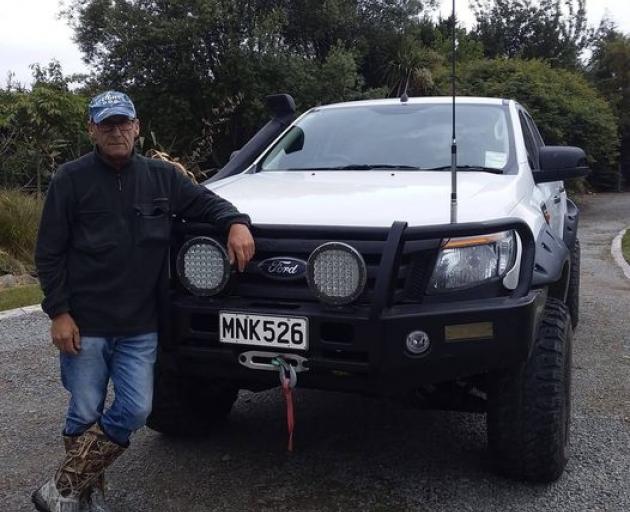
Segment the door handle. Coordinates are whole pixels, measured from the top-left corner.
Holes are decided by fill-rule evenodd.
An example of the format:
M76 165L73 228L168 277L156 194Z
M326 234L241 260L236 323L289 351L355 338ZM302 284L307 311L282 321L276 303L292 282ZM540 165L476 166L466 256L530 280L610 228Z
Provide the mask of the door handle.
M561 196L559 195L555 195L554 194L553 199L554 204L557 204L561 202Z

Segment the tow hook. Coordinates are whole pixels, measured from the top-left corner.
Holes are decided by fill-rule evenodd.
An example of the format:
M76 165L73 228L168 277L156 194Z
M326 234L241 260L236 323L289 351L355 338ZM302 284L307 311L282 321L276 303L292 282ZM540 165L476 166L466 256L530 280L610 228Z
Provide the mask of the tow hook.
M275 358L280 358L287 362L293 368L296 373L309 371L307 358L302 356L290 353L285 353L261 351L249 351L239 354L238 359L239 363L247 368L259 370L266 370L278 372L278 366L272 362Z

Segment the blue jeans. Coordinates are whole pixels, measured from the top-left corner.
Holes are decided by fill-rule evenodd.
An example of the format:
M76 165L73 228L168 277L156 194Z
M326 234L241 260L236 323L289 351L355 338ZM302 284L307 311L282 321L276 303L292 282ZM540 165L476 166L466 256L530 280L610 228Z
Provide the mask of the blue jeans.
M81 350L77 356L61 352L60 359L62 383L71 396L65 424L64 435L79 436L97 421L108 438L121 445L128 446L131 433L144 425L151 410L153 390L153 371L157 347L157 332L151 333L125 337L81 337ZM104 411L104 407L109 379L111 379L114 389L114 399L110 408Z

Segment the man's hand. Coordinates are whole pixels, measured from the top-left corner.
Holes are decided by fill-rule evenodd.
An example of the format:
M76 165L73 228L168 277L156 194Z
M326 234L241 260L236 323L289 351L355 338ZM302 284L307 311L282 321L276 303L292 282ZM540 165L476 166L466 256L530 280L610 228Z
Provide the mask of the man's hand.
M255 246L253 238L249 229L246 225L234 223L230 227L227 244L228 248L228 253L230 264L234 264L236 258L238 270L242 272L247 264L253 256L255 251Z
M62 313L52 319L51 331L52 343L62 352L74 355L78 355L80 348L80 336L78 327L69 313Z

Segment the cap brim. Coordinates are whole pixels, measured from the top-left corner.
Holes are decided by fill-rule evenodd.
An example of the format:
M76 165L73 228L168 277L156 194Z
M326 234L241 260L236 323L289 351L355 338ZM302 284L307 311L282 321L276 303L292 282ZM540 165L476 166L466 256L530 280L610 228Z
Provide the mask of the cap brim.
M117 115L121 115L131 119L135 119L135 112L127 107L111 107L109 108L105 108L101 110L92 116L92 121L97 124L110 117Z

